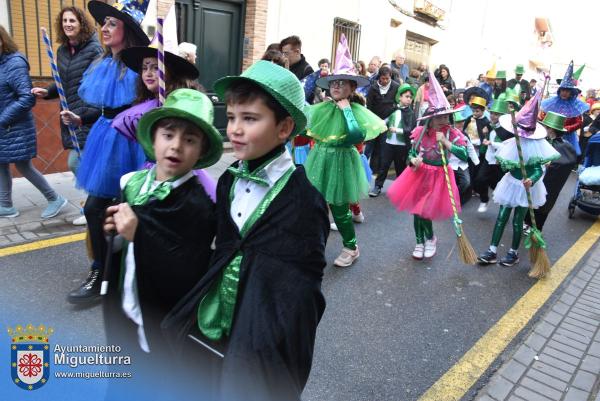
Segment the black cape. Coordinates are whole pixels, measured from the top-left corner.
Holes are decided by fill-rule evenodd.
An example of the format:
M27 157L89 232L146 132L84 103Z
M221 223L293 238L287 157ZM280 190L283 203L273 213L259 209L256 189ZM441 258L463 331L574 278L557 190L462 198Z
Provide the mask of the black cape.
M298 400L310 374L316 330L325 307L325 301L321 291L321 282L326 261L324 253L329 229L328 210L324 198L309 182L302 167L297 167L284 188L245 236L241 238L237 227L230 215L229 193L233 183L233 177L227 170L219 180L217 188L217 227L216 248L207 274L164 320L162 325L168 338L176 340L174 347L183 356L192 354L185 342L186 336L197 327L197 309L200 302L239 249L243 254L235 312L227 347L217 376L220 399L230 401L275 401Z
M169 349L160 329L160 323L169 310L179 301L199 282L206 272L212 252L210 248L216 231L215 205L194 177L175 189L163 201L152 199L145 205L131 207L139 220L134 239L135 269L138 294L147 339L152 355L167 354ZM103 301L103 307L109 344L123 344L131 348L132 352L139 351L136 332L137 327L124 313L121 306L121 268L122 251L113 254L108 292Z

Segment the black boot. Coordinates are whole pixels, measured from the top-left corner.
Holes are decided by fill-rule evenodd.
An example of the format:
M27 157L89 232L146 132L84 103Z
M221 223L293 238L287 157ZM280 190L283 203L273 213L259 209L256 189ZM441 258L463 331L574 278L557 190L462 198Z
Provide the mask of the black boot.
M87 278L82 285L78 288L74 290L69 293L67 298L68 302L74 304L78 304L89 303L97 300L100 296L100 291L102 280L101 273L101 269L95 269L91 270Z

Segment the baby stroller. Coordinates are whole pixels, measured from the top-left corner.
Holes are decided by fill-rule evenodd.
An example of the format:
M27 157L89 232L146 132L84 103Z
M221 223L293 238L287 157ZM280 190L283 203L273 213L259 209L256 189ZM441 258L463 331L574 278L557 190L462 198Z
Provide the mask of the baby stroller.
M596 216L600 215L600 133L592 136L589 140L582 168L579 171L577 183L575 189L575 193L568 206L568 215L571 219L575 212L576 206L585 212Z

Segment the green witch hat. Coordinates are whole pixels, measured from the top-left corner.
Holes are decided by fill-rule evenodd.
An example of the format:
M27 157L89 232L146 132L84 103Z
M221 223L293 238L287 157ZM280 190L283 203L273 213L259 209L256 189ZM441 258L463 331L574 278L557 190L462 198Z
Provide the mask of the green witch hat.
M580 77L582 72L585 67L585 64L584 64L578 68L573 74L573 79L575 80L579 80Z
M566 129L564 128L565 122L566 117L564 115L550 111L545 115L545 116L541 124L554 129L561 132L566 132Z
M198 91L191 89L177 89L167 97L163 106L155 109L143 115L138 124L137 131L137 138L143 149L147 157L151 160L156 160L154 150L151 131L154 124L160 119L173 117L187 120L199 127L208 139L209 146L208 150L204 151L200 158L194 166L194 169L198 169L208 167L214 164L220 159L223 149L223 144L222 137L218 130L213 126L214 114L214 108L210 99L204 94Z

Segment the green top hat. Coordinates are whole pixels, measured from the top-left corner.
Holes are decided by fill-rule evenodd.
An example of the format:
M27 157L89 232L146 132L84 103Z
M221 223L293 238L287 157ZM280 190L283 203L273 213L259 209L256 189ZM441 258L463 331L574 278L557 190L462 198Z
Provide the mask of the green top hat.
M561 132L566 132L564 125L566 117L564 115L550 111L545 115L545 116L541 124L554 129Z
M496 73L495 79L506 79L506 71L504 70L498 70Z
M263 89L277 101L291 116L295 124L292 136L301 132L305 129L307 122L307 118L303 111L304 107L305 99L304 91L300 82L293 73L286 69L271 62L262 60L255 63L239 76L229 76L221 78L214 83L214 89L218 96L224 100L225 93L230 86L236 82L245 81L253 82Z
M414 100L414 98L416 94L416 90L412 85L405 83L398 88L395 98L396 103L400 103L400 98L403 93L407 91L410 91Z
M464 108L463 106L462 108L455 110L452 115L453 117L453 121L456 123L461 122L467 119L467 117L465 117L463 112Z
M510 112L508 107L508 103L505 99L501 99L502 93L494 102L490 108L489 107L489 111L494 113L501 114L507 114Z
M516 66L515 71L514 71L516 75L523 75L525 71L523 65L520 64Z
M500 96L504 95L503 101L510 103L512 103L514 107L515 107L517 111L520 107L520 100L519 96L513 88L506 88L506 89L504 93L499 95L497 99L500 99Z
M153 126L158 120L166 118L179 118L187 120L199 127L207 137L209 143L209 147L193 167L197 169L208 167L214 164L220 159L223 149L223 144L222 137L218 130L213 126L214 112L213 104L207 96L202 93L192 89L179 89L172 92L166 99L163 107L157 108L143 115L138 124L137 131L137 138L143 149L147 157L151 160L156 160L153 147L151 131Z

